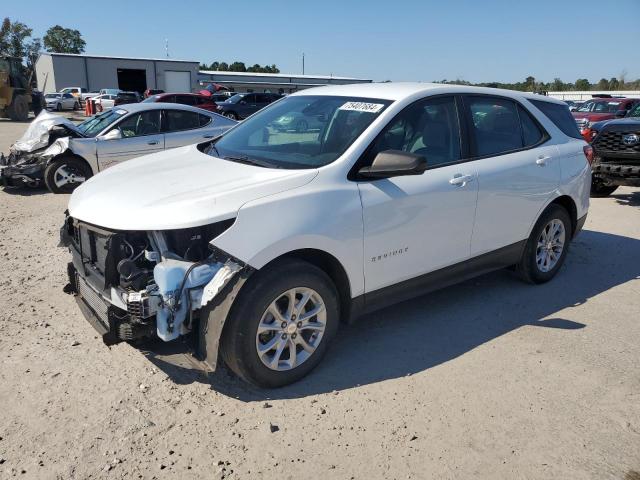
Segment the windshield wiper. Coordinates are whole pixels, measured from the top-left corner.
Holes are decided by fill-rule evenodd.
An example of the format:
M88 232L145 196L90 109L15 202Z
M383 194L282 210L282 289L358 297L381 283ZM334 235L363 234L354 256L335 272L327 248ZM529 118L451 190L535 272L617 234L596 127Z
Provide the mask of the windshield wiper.
M245 164L263 167L272 168L279 168L275 165L267 162L255 160L256 159L251 159L247 156L237 156L230 155L222 157L223 159L232 161Z

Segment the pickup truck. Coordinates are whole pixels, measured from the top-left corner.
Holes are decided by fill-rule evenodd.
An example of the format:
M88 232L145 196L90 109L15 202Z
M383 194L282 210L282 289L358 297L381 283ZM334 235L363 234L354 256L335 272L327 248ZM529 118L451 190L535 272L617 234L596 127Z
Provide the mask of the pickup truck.
M623 118L636 105L640 103L640 99L632 98L605 97L603 98L594 98L587 101L578 108L572 114L583 137L587 142L591 142L594 137L590 127L596 122L618 118Z
M590 128L592 135L592 144L595 154L594 162L592 166L593 171L591 192L591 196L598 197L604 197L609 195L621 185L640 187L640 101L622 118L592 123Z

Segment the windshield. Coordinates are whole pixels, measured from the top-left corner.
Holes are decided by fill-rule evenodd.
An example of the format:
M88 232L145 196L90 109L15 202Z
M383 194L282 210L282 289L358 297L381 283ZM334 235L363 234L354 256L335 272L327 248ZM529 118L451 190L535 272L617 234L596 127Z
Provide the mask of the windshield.
M287 97L258 112L231 130L212 146L209 153L221 158L275 168L290 168L299 169L320 167L331 163L339 157L387 107L391 102L387 100L333 96L316 96L306 95Z
M94 137L104 129L127 113L125 110L119 109L111 110L95 116L79 124L78 127L81 133L88 137Z
M229 103L235 103L239 102L242 98L246 96L246 94L237 94L231 97L226 100L225 101Z
M629 117L640 117L640 104L639 102L627 115Z
M620 106L620 102L610 101L602 101L598 102L592 101L588 101L578 108L578 112L608 113L613 113L617 112Z

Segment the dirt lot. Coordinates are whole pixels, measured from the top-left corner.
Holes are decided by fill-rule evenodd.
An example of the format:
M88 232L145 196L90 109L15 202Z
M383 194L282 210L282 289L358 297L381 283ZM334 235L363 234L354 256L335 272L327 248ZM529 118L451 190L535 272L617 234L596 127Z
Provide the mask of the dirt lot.
M0 386L0 477L77 479L96 478L177 478L186 479L247 478L406 479L442 478L569 479L640 479L640 459L640 189L621 189L609 199L594 199L586 228L574 244L563 270L553 282L536 288L521 283L505 270L369 315L353 327L343 328L322 365L305 380L287 388L267 392L248 387L223 370L207 376L188 365L173 366L165 356L139 351L124 343L107 349L78 311L73 298L62 293L68 253L55 245L68 198L39 191L0 191ZM0 151L5 151L27 126L0 120Z

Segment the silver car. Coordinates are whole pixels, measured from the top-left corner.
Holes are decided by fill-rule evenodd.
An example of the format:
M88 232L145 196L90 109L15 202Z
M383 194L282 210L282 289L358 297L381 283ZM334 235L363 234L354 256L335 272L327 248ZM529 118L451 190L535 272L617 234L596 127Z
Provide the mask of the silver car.
M76 125L60 117L46 118L47 122L39 130L35 124L33 134L37 149L25 148L23 152L17 151L2 162L2 179L4 184L10 186L26 185L37 186L43 182L53 193L69 193L88 178L114 165L133 158L167 149L203 142L219 136L238 123L233 120L205 110L185 105L164 103L138 103L117 106ZM66 131L65 136L55 133L63 127ZM30 146L30 140L22 142Z
M49 110L54 110L58 111L67 110L76 110L80 107L78 99L70 93L50 93L45 95L46 108Z

